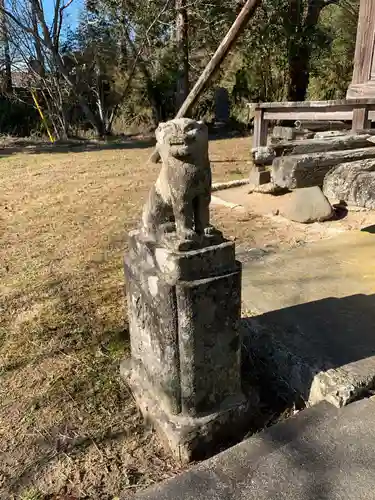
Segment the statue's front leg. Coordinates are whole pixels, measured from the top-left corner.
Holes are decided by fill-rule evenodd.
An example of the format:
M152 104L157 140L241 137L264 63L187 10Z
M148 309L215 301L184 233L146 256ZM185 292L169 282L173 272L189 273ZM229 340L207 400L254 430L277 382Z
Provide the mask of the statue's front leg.
M209 193L201 195L196 198L194 206L195 210L195 230L199 235L203 235L205 231L209 226L210 217L209 210L210 201L211 197Z
M160 214L160 207L161 201L160 196L157 192L154 186L150 190L148 198L143 210L142 218L142 222L143 230L146 234L151 236L155 236L156 232L156 228L159 222Z
M197 233L207 241L212 242L219 242L223 239L222 233L210 224L210 218L209 207L211 199L210 193L206 193L198 197L195 206L196 206L195 219L195 228Z
M194 230L194 211L192 202L189 200L181 198L176 198L173 202L173 210L175 219L176 229L176 233L179 240L184 241L195 241L197 236Z

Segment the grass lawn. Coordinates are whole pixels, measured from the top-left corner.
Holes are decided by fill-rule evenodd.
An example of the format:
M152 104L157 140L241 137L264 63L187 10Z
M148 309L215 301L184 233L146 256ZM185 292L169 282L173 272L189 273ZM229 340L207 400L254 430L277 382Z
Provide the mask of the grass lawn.
M0 159L0 407L0 498L29 500L52 499L112 499L125 490L130 493L178 473L180 467L162 448L154 434L144 428L131 397L119 378L118 362L129 350L123 282L122 255L126 247L126 232L138 224L141 208L151 184L156 178L159 167L146 163L152 150L137 143L123 148L64 151L57 149L49 153L27 150L23 152L11 151ZM233 179L247 174L250 144L248 138L213 141L210 146L214 181ZM242 213L235 218L228 210L214 208L214 221L229 235L238 236L241 241L253 239L256 229Z

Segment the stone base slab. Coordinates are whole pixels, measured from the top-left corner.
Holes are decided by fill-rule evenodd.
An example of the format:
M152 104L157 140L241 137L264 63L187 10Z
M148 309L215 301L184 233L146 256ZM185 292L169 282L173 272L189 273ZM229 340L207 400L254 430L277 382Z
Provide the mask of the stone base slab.
M222 404L219 410L213 413L195 417L189 417L181 414L174 415L161 408L153 392L152 388L140 374L134 362L129 359L122 362L120 368L121 375L129 387L144 418L157 432L167 449L171 450L174 456L183 463L206 458L219 451L222 446L241 440L249 429L252 410L257 402L257 396L254 392L251 398L246 399L242 394L232 397Z
M269 183L271 179L271 176L270 171L265 169L265 167L259 166L253 166L250 171L249 178L249 184L257 186Z

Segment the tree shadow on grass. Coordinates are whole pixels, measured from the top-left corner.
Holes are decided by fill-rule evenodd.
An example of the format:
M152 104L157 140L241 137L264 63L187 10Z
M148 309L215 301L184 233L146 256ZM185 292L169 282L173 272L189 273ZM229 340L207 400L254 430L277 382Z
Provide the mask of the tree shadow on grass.
M12 330L14 318L11 312L5 319L4 326L9 332L2 349L4 362L0 370L2 386L7 393L2 402L0 417L9 420L6 428L18 430L9 435L5 429L2 438L2 448L7 451L3 453L1 495L9 499L30 485L57 461L68 460L77 453L85 454L86 447L91 446L100 457L103 452L98 452L99 444L113 440L114 444L129 432L142 433L142 426L129 393L119 376L119 362L129 352L129 340L126 320L122 315L99 317L96 310L102 305L90 296L91 283L87 284L76 297L72 297L77 277L67 275L53 278L39 287L23 293L22 302L30 308L37 300L41 317L27 320L21 330ZM11 310L19 293L9 298L9 302L4 301L4 310ZM54 310L43 317L43 309L53 303ZM12 341L13 335L15 343L11 353L4 352ZM37 383L38 391L29 392ZM26 340L20 345L18 335ZM122 292L120 302L125 302ZM111 300L111 293L105 300Z
M131 139L123 140L116 142L103 142L87 141L57 142L53 144L45 142L24 140L16 140L8 146L0 148L0 157L5 157L20 153L32 154L57 153L78 153L95 151L112 150L146 149L155 146L155 138L135 139Z

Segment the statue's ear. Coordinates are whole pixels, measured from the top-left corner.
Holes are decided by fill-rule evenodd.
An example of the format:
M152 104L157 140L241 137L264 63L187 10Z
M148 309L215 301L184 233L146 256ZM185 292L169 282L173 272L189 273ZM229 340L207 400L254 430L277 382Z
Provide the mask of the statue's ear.
M199 120L197 123L199 124L200 128L206 128L207 126L206 122L203 120Z
M158 140L158 137L161 131L164 127L165 123L164 122L160 122L157 127L155 131L155 135L157 140Z

